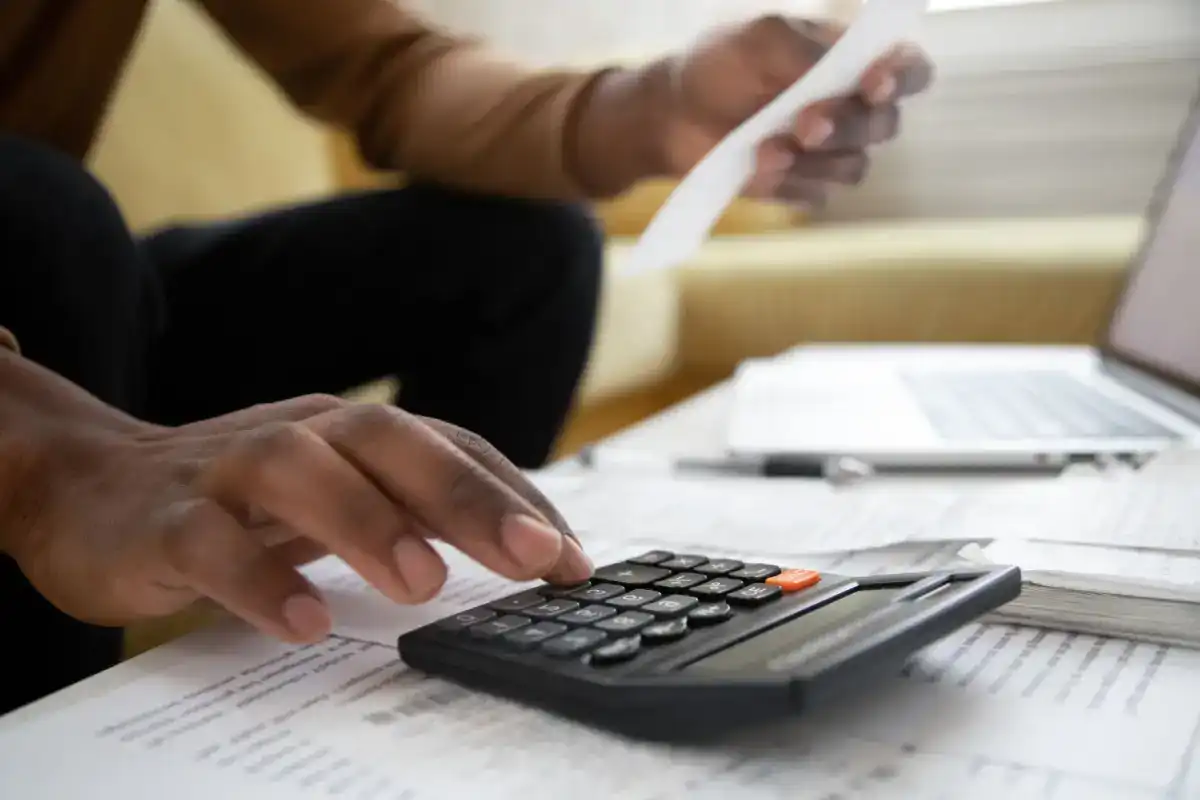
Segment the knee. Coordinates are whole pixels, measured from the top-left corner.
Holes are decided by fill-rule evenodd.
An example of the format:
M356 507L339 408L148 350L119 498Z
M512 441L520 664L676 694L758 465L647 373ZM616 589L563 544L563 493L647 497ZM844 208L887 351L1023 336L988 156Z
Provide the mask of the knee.
M94 303L105 302L112 290L135 285L136 277L136 245L114 200L103 186L76 160L43 145L9 136L0 136L0 233L9 255L0 262L0 295L25 298L26 303L38 304L39 299L61 303L67 299L64 294ZM58 296L45 297L47 291Z

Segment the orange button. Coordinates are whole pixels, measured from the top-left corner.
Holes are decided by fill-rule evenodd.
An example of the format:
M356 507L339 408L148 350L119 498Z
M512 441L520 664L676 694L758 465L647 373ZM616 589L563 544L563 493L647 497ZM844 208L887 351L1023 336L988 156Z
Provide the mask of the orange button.
M786 593L798 591L808 588L818 583L822 577L817 571L802 569L787 569L777 575L766 580L767 584L778 586Z

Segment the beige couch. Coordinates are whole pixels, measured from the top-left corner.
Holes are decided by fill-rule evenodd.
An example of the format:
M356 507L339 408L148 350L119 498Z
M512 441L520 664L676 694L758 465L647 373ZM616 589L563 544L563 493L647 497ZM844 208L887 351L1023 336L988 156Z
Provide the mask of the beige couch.
M933 221L831 227L799 225L778 208L741 203L721 222L715 239L689 265L671 272L633 277L619 271L620 256L670 188L656 183L599 209L612 234L610 267L603 300L600 333L581 401L585 406L657 384L680 369L716 375L728 372L740 358L774 352L802 340L869 340L1090 341L1096 334L1140 231L1138 219L995 220L968 223ZM256 209L293 200L327 195L367 180L350 161L343 140L299 117L255 70L238 56L193 5L180 0L159 0L120 91L92 166L113 190L133 226L144 228L177 217L207 217Z

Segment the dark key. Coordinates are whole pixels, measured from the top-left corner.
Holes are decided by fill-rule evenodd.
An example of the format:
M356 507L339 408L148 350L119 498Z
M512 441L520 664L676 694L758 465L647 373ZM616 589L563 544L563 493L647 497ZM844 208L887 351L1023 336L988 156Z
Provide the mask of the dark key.
M618 634L632 633L656 620L652 615L636 611L629 611L602 621L596 624L594 628Z
M675 641L685 636L689 630L687 618L678 618L655 623L642 629L640 634L644 643L649 644L660 644Z
M713 579L703 584L693 587L690 591L695 594L706 597L711 597L720 596L739 588L743 585L743 581L723 577Z
M706 563L708 560L705 556L681 554L659 564L660 567L671 570L690 570L695 568L699 565Z
M625 592L625 587L609 583L600 583L579 590L571 594L572 599L598 603Z
M531 617L539 619L545 619L557 616L574 610L580 607L580 603L571 600L563 599L556 599L544 602L540 605L527 609L523 613Z
M685 590L704 582L708 579L708 577L697 573L687 572L676 574L655 583L655 587L671 590Z
M622 563L600 567L594 571L594 575L597 579L622 584L626 586L644 586L666 577L670 574L669 570L656 567Z
M670 595L641 607L641 611L660 617L677 617L685 614L700 603L697 598L685 595Z
M619 663L627 661L634 657L640 650L641 643L638 636L631 636L607 643L595 649L590 656L590 662L595 665L606 665Z
M779 567L767 564L746 564L742 568L730 573L730 577L743 580L756 581L762 581L779 574L781 570Z
M782 591L780 587L762 583L754 583L746 586L728 595L727 600L731 603L749 606L758 606L782 596Z
M648 589L636 589L625 594L610 598L607 602L608 605L614 606L620 608L632 608L637 607L658 599L662 596L659 592Z
M655 565L663 561L673 558L674 554L668 551L652 550L633 558L628 559L628 563L650 566Z
M537 590L531 590L487 603L488 608L501 612L519 612L544 602L546 598Z
M603 631L592 628L579 628L545 641L541 646L541 650L546 654L559 657L569 657L581 654L594 647L607 638L607 634Z
M523 616L508 615L478 624L469 629L470 634L475 637L483 639L489 639L497 637L531 624L531 620Z
M599 605L588 605L555 618L559 622L570 625L589 625L619 613L616 608Z
M509 632L503 635L502 640L505 644L521 650L528 650L555 636L568 630L566 625L553 622L541 622Z
M579 591L586 589L591 585L591 581L585 581L581 583L568 586L561 586L549 585L539 588L538 591L543 597L554 598L561 598L570 596Z
M730 559L714 559L693 568L696 572L708 575L722 575L730 573L743 567L743 562Z
M718 624L727 620L733 616L733 609L726 602L715 602L701 605L690 611L687 618L691 625L699 627Z
M463 612L438 622L438 627L447 630L459 630L488 620L497 616L498 613L487 608L479 608Z

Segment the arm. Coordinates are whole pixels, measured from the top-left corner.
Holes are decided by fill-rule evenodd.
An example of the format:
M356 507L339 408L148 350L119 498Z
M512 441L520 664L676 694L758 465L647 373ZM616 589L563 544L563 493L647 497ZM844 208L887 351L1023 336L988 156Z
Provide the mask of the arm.
M271 76L299 108L317 118L352 132L365 159L376 168L404 170L415 176L478 191L561 199L609 196L621 192L637 179L658 172L658 156L647 143L658 140L646 133L657 121L656 103L646 98L657 91L657 70L535 71L494 57L477 43L436 30L390 0L201 0L210 15L247 54Z

